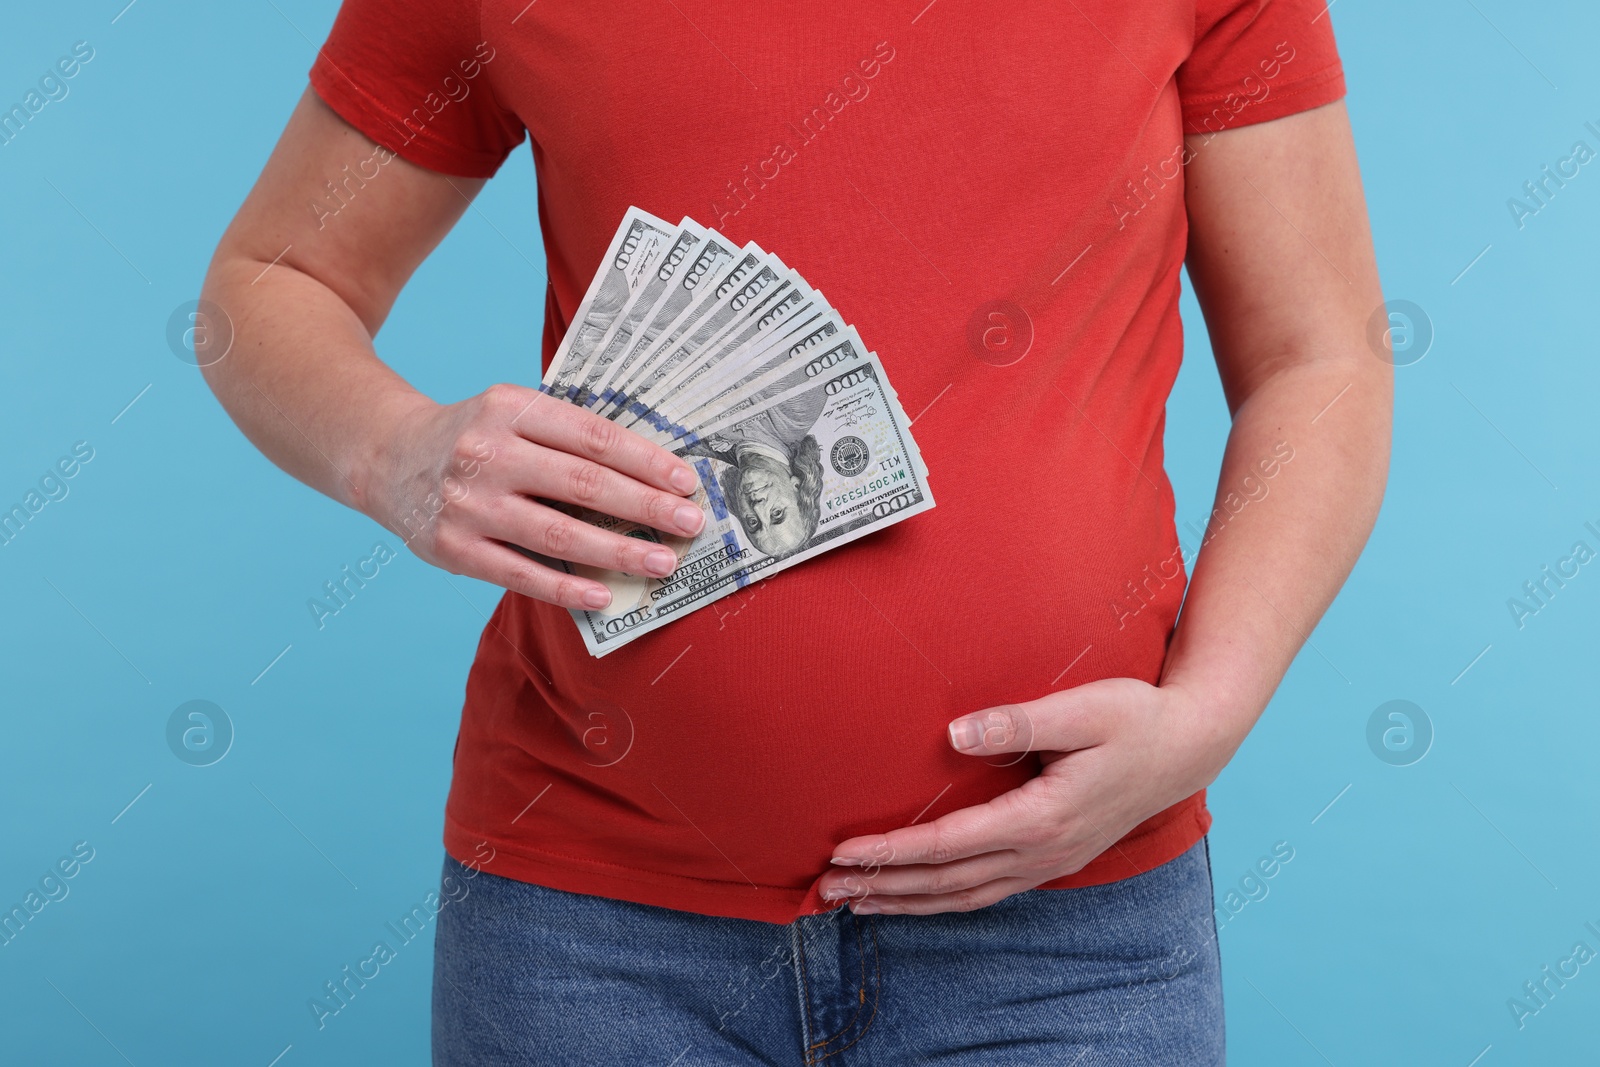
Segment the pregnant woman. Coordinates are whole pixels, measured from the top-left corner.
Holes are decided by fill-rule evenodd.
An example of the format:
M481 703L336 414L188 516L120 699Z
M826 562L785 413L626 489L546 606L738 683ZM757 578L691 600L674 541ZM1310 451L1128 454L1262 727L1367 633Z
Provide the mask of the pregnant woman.
M1387 472L1391 369L1365 338L1381 297L1329 17L1321 0L1012 0L842 0L763 5L717 0L346 0L277 147L217 250L203 294L235 322L233 349L205 374L241 429L285 471L400 534L422 560L506 588L470 667L445 821L445 876L462 885L436 927L433 1055L437 1065L1222 1064L1223 1026L1204 799L1349 572L1374 521ZM542 353L548 362L629 205L759 243L805 274L876 349L914 424L939 507L678 620L599 660L588 655L567 609L606 604L606 587L515 551L643 576L670 572L670 551L573 521L551 503L571 502L680 536L700 530L693 469L606 418L537 393L532 339L524 380L445 404L420 394L378 359L374 340L406 282L524 138L531 144L548 275ZM1201 554L1180 547L1165 462L1164 407L1181 360L1180 285L1187 264L1233 419ZM473 360L476 341L466 327L445 360Z

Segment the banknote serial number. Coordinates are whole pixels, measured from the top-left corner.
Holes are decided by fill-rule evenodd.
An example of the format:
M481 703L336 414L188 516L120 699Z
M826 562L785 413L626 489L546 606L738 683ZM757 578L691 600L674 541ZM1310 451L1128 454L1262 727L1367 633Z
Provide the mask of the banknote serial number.
M836 509L846 503L870 495L895 483L908 480L908 472L903 469L871 480L861 485L845 491L829 499L828 504L830 510Z

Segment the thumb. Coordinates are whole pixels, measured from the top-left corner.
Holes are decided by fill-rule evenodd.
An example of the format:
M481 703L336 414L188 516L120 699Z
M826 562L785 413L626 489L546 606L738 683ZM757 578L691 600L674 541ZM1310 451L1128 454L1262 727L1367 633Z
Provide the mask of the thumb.
M995 754L1049 751L1068 751L1090 747L1100 742L1104 723L1113 709L1106 700L1113 695L1095 683L1055 693L1034 701L996 706L952 720L948 728L950 745L963 754L979 756Z
M960 753L979 756L1003 753L1026 753L1038 747L1047 748L1053 746L1038 744L1040 735L1035 715L1024 705L1011 704L994 707L953 720L948 727L950 744Z

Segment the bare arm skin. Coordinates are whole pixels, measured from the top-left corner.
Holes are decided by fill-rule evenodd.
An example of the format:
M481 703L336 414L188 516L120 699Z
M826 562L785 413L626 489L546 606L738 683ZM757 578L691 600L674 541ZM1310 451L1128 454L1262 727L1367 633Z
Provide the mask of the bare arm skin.
M676 564L671 551L578 522L535 498L575 503L679 535L699 532L705 516L684 498L697 484L692 468L668 452L602 418L528 388L500 384L460 403L441 405L417 392L377 357L372 342L403 285L463 213L484 182L444 176L391 156L363 186L350 185L341 211L320 217L309 204L379 150L308 91L299 103L256 185L219 243L202 294L225 311L236 329L231 351L203 371L215 394L251 441L288 473L390 528L430 563L566 607L602 607L610 598L603 584L542 566L505 546L513 543L553 557L637 574L666 575Z
M832 862L847 867L824 877L823 894L865 913L927 913L978 908L1082 868L1142 821L1211 783L1234 754L1354 565L1376 519L1387 475L1392 409L1392 370L1366 344L1366 324L1382 299L1351 133L1342 102L1285 118L1187 141L1193 154L1185 179L1191 233L1187 265L1206 318L1233 421L1218 483L1217 504L1261 479L1259 465L1282 441L1294 454L1273 476L1269 494L1208 532L1157 687L1132 679L1106 679L1051 694L1017 707L976 712L950 723L951 744L971 756L1038 750L1045 765L1040 776L986 804L957 811L929 823L839 843Z

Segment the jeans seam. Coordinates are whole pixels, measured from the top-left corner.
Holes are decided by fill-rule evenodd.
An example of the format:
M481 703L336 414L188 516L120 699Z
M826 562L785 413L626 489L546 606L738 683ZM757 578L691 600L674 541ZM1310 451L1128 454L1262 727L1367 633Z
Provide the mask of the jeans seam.
M1220 930L1216 921L1214 876L1209 849L1209 834L1202 838L1206 860L1207 884L1212 896L1212 907L1210 912L1213 928L1212 946L1218 969L1217 992L1219 1004L1219 1025L1222 1030L1222 1038L1224 1046L1224 1064L1226 1056L1226 1016L1225 993L1221 976Z
M802 1014L802 1040L804 1063L810 1065L816 1062L809 1041L814 1029L811 1018L810 1005L810 991L805 958L804 936L800 928L800 919L791 926L797 974L800 980L800 998Z
M854 1026L860 1017L864 996L866 981L866 965L864 957L864 949L860 929L860 920L852 917L852 922L857 940L859 975L859 982L857 990L857 1003L855 1015L831 1036L812 1043L807 1047L815 1049L825 1046L837 1040Z
M1214 874L1209 849L1209 835L1202 838L1203 850L1206 862L1206 881L1208 890L1211 896L1211 906L1209 913L1213 929L1212 942L1220 967L1220 929L1216 920L1216 912Z
M873 943L874 955L874 975L875 979L871 1012L859 1031L850 1042L831 1052L824 1054L817 1062L842 1053L852 1047L865 1037L875 1019L881 995L881 961L874 920L869 917L868 921Z

